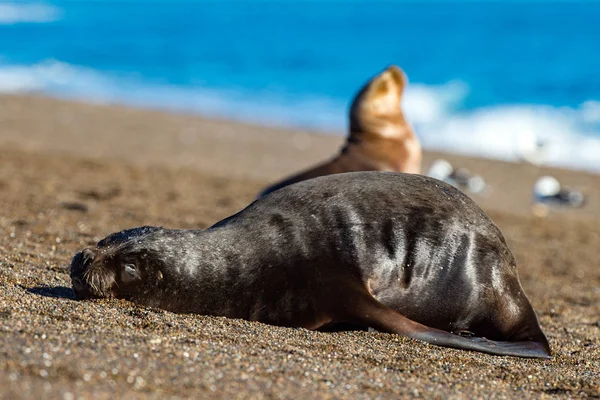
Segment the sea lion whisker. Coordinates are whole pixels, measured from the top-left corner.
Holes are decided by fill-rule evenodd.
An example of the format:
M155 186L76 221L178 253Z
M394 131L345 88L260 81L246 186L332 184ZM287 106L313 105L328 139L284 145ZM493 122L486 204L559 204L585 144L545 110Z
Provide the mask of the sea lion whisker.
M83 276L83 281L89 286L93 289L92 274L92 273L91 269L88 269L84 271Z
M91 288L92 288L94 292L101 292L99 289L97 281L98 279L97 273L95 271L91 276Z
M88 269L84 271L83 275L83 279L87 284L93 293L99 296L106 296L109 291L107 290L112 284L114 280L110 275L108 270L103 265L99 265Z

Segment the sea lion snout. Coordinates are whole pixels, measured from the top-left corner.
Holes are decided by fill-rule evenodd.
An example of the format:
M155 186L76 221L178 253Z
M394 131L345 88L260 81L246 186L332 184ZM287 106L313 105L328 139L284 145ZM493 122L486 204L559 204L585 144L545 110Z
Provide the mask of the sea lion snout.
M70 266L70 275L74 291L77 298L81 299L89 297L87 288L84 282L84 277L85 265L90 263L93 258L90 258L90 253L85 251L89 249L84 249L76 254L73 259Z
M73 259L70 266L70 276L75 294L78 299L85 299L97 297L110 297L112 293L112 287L114 283L114 273L108 269L101 263L94 263L98 253L96 249L86 248L76 254Z
M76 298L81 299L87 298L86 294L87 292L86 287L81 278L72 276L71 278L74 292L76 296Z

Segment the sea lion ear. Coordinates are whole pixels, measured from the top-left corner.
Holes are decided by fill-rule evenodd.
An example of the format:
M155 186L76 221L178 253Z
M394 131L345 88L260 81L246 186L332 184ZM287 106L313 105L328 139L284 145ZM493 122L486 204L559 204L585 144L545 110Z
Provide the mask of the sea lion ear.
M407 84L407 79L406 75L402 69L395 65L392 65L388 67L386 71L389 72L396 85L398 88L400 95L404 92L405 87Z

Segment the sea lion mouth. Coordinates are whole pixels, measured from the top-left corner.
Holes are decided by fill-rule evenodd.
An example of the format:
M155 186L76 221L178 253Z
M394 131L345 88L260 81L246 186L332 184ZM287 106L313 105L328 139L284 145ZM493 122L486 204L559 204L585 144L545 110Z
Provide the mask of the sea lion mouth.
M77 299L105 298L114 296L113 289L115 282L114 273L109 270L101 263L94 263L97 253L93 250L88 248L83 250L75 255L70 266L70 275L75 295Z

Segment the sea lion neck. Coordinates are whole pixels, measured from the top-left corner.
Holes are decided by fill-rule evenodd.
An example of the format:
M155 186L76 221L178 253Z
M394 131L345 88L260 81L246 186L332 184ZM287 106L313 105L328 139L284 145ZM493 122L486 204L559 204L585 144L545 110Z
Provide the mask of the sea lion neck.
M381 135L365 132L361 132L351 133L340 154L341 161L354 165L360 165L361 169L366 170L376 170L400 172L415 173L420 173L421 163L421 148L417 138L408 127L405 132L399 134L398 137L382 137Z
M415 135L411 126L406 119L402 111L399 106L394 112L378 113L368 113L364 111L351 111L349 118L349 130L348 141L381 139L404 140L409 137L414 137Z

